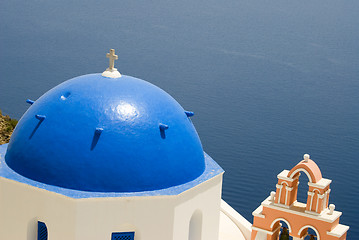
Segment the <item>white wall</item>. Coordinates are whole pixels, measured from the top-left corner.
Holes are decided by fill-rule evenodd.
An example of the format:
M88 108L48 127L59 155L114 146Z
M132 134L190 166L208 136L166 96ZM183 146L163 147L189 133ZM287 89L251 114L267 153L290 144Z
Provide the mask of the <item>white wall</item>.
M111 198L83 199L78 201L76 221L77 227L77 236L76 240L96 239L111 240L111 232L118 232L135 231L135 240L166 239L171 239L174 213L173 212L175 197L139 197Z
M197 210L202 212L203 222L202 240L217 240L218 236L220 205L221 199L222 174L176 196L125 197L121 198L108 198L74 199L55 193L3 178L0 178L0 240L37 240L37 220L46 223L50 240L111 240L111 232L118 232L135 231L135 240L188 240L189 224L193 213Z
M202 234L202 240L218 240L221 196L222 184L222 173L208 181L180 195L175 210L175 218L174 227L173 240L189 240L189 223L195 211L200 211L202 214L202 225L203 229Z
M48 235L50 240L74 240L75 229L74 225L75 221L74 214L76 211L76 203L70 198L57 194L10 180L4 178L0 178L0 240L37 240L37 221L45 222L48 228Z

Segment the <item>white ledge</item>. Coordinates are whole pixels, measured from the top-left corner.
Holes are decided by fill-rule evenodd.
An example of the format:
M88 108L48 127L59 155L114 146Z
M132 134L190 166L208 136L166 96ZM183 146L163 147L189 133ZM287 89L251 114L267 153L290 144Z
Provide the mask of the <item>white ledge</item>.
M340 238L341 237L348 231L349 227L349 226L344 225L340 224L339 223L336 227L329 232L327 232L327 234L332 236Z
M278 177L276 178L283 180L291 182L295 181L294 180L299 178L299 175L293 178L291 178L287 176L290 171L288 170L284 170L276 176Z

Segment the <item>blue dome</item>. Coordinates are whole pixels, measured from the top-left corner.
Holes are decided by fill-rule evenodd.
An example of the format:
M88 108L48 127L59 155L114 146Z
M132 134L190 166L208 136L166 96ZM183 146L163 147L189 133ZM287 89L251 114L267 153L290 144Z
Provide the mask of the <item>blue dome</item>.
M50 90L37 100L21 118L13 134L6 153L5 159L8 166L18 173L33 180L48 184L77 190L103 192L133 192L163 189L189 182L202 174L205 168L204 154L199 137L191 121L181 106L168 94L159 88L145 81L128 76L123 76L119 78L110 78L104 77L99 74L90 74L71 79Z

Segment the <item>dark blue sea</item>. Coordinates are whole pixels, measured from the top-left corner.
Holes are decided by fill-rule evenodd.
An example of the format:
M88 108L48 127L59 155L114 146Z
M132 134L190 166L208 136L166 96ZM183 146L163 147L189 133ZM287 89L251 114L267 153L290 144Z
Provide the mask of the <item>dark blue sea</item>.
M195 111L195 115L192 119L201 138L204 149L225 169L223 192L223 198L247 219L252 222L252 211L275 189L276 175L284 169L290 169L302 159L303 154L309 153L322 170L323 177L332 179L330 202L336 204L336 209L343 212L340 223L351 226L347 239L359 239L359 189L358 185L359 153L359 0L303 0L299 1L285 0L225 0L221 1L207 0L167 0L75 1L13 0L0 2L0 110L14 118L20 118L29 106L24 102L28 98L35 100L49 89L66 80L79 75L104 71L108 64L105 54L111 48L115 48L119 57L117 66L121 73L144 79L162 88L173 96L187 110ZM301 174L299 200L305 201L308 179Z

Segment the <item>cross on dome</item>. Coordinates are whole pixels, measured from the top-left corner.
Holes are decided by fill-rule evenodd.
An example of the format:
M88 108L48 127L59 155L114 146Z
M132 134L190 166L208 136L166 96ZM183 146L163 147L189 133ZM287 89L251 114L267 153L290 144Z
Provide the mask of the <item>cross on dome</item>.
M115 49L110 49L110 53L108 53L107 52L106 57L109 58L109 69L113 69L114 68L114 64L115 60L118 60L118 55L115 55Z
M117 78L121 77L121 75L118 70L114 67L114 61L118 59L118 55L115 55L115 49L110 49L110 52L106 54L106 57L109 58L109 66L102 74L102 76L112 78Z

